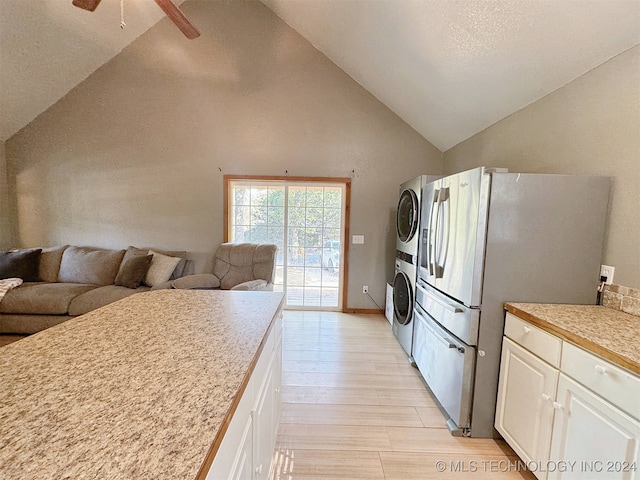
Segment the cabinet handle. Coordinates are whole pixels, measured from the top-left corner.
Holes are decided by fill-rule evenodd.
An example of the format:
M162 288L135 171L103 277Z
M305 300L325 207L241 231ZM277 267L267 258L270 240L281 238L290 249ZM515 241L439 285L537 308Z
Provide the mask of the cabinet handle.
M595 366L595 371L600 374L602 374L606 373L607 369L604 366L598 365Z
M563 410L563 406L559 403L556 401L555 400L552 404L554 409L559 410Z
M523 330L525 334L528 334L530 332L530 328L525 326L524 328L523 326Z
M541 395L544 401L550 401L550 396L544 393L541 394Z
M275 393L280 393L280 387L276 387L274 390L275 390Z
M259 465L259 466L255 468L255 473L259 475L262 473L262 464Z

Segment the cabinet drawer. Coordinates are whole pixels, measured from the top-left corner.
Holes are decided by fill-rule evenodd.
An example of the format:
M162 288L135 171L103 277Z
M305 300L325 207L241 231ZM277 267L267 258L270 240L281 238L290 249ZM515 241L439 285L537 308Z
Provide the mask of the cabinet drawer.
M640 419L640 377L576 346L564 341L561 369L564 373L598 394L606 400L637 419Z
M506 314L505 333L506 336L558 369L560 365L560 358L562 347L562 340L523 320L507 312Z

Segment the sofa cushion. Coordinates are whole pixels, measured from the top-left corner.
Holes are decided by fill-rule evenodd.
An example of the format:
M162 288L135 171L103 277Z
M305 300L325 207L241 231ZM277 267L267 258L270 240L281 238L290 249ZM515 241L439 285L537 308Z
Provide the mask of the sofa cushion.
M184 273L187 261L186 258L180 258L180 260L174 270L171 276L170 275L170 280L176 279L182 277L183 273Z
M153 257L152 255L147 255L143 256L133 256L127 260L123 260L123 263L115 279L115 285L134 289L140 286L148 271Z
M144 280L144 284L151 287L165 282L169 280L181 259L177 257L172 257L158 253L152 250L149 250L149 254L154 256L153 257L151 264Z
M221 289L230 289L241 283L257 279L262 279L269 283L273 281L273 273L277 246L272 244L224 243L219 246L215 254L213 274L220 278Z
M94 248L70 246L63 253L57 281L64 282L100 285L112 285L118 272L120 266L125 252L124 250L110 250Z
M0 251L0 279L13 278L20 278L26 282L35 282L39 281L39 269L41 249L20 249L22 250Z
M25 314L36 314L63 315L68 313L70 303L74 298L83 293L87 292L96 288L96 285L91 285L71 283L24 283L20 286L13 289L8 292L0 303L0 313Z
M40 280L44 282L58 282L58 275L63 253L68 246L60 246L43 248L40 258L39 273Z
M174 289L173 284L174 280L171 280L171 279L166 282L161 283L154 286L150 288L150 291L153 291L165 289Z
M262 279L268 282L273 282L273 279L275 271L275 258L277 251L277 246L272 244L258 244L255 249L253 261L254 261L254 275L256 279Z
M179 278L172 281L172 287L176 289L215 289L220 287L220 280L214 274L195 274Z
M99 287L78 296L72 300L69 306L69 315L81 315L136 293L148 291L150 287L141 286L135 289L113 285Z
M74 317L63 315L40 315L18 314L2 314L0 317L0 331L4 334L33 334L51 327L73 318Z
M257 279L238 284L232 287L231 290L242 291L265 291L273 289L273 284L269 283L262 279Z

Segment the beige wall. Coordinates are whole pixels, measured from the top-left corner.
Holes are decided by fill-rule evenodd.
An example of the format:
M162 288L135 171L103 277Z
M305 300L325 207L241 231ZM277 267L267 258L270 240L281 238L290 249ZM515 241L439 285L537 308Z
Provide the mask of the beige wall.
M614 283L640 289L640 46L636 46L547 96L444 153L445 173L453 173L480 165L507 166L511 171L605 175L614 178L603 258L604 263L616 267Z
M259 2L189 2L182 8L203 33L196 41L187 41L167 20L159 23L7 142L9 175L15 195L19 241L24 246L68 244L122 247L132 244L189 250L198 259L198 270L208 270L213 252L223 238L222 176L230 174L313 176L352 176L351 233L365 235L365 245L352 245L349 260L349 308L376 308L361 292L363 283L370 286L371 294L382 307L385 297L385 282L392 279L395 244L395 209L400 183L421 173L442 172L442 154Z
M10 211L10 200L7 177L7 168L4 142L0 142L0 249L8 249L14 247L12 225Z

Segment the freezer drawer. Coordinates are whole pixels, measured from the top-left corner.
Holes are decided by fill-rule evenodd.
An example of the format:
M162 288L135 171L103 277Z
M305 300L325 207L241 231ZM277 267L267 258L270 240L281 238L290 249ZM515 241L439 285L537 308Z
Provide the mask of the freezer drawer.
M441 326L446 330L452 333L460 340L469 345L477 345L478 339L480 310L470 308L443 295L434 288L419 280L417 284L415 295L416 301L428 314L432 318Z
M461 342L435 322L418 304L414 311L414 326L415 330L414 345L414 359L417 366L429 387L441 405L449 415L457 428L464 430L470 423L470 414L472 395L473 374L475 358L475 348Z

